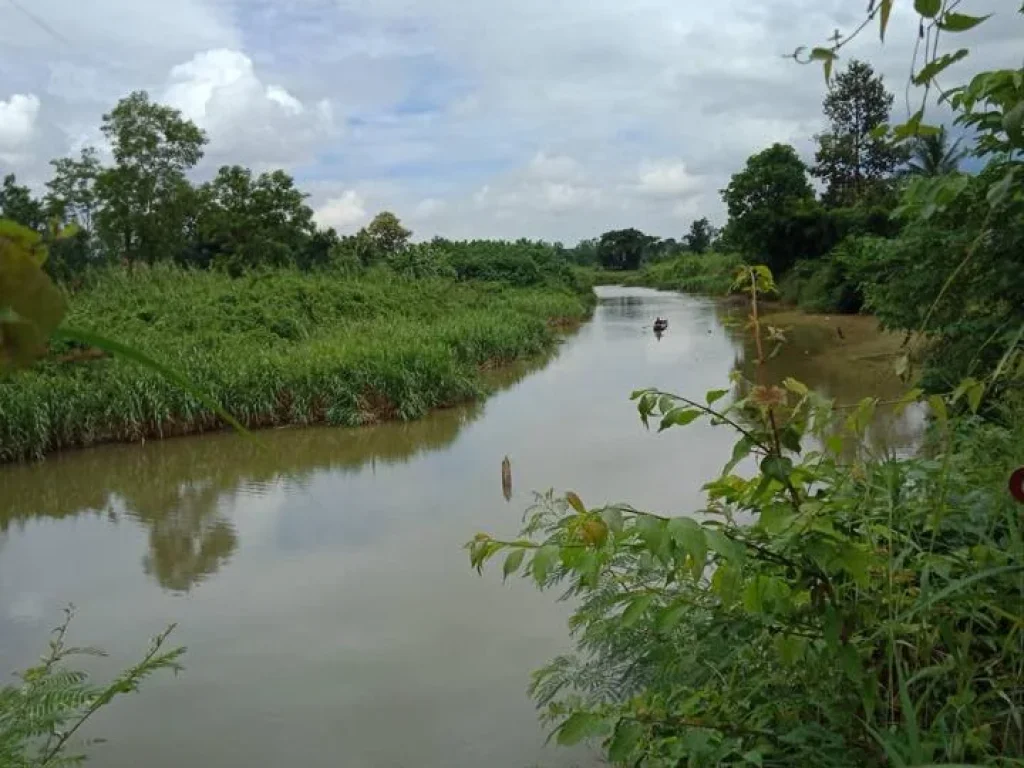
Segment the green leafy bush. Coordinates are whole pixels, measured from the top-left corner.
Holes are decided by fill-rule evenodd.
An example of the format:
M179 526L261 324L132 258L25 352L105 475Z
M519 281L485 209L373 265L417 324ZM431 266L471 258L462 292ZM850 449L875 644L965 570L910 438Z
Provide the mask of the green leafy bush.
M53 631L48 650L37 665L16 674L18 683L0 688L0 765L11 768L41 768L79 764L85 760L85 755L77 751L78 731L94 714L120 695L136 692L143 680L159 670L179 671L184 648L163 650L173 625L152 640L148 651L140 662L122 672L106 686L91 684L87 673L68 667L68 659L82 656L104 656L103 652L94 648L69 646L65 641L74 610L68 608L62 624Z

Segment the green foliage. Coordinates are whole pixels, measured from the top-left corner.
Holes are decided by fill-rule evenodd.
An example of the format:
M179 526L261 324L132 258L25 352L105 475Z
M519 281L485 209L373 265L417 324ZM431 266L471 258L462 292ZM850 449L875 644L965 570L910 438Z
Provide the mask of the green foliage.
M1024 198L1018 192L994 209L987 198L994 182L1004 176L1005 168L991 167L977 177L915 181L907 189L902 210L909 220L900 237L866 244L863 252L845 259L851 280L862 287L866 308L878 316L885 327L906 331L924 331L927 342L927 379L931 388L950 389L965 376L991 372L1008 353L1021 349L1019 332L1024 323L1024 272L1020 267L1020 255L1024 246ZM956 197L943 203L945 192L956 190Z
M817 137L818 145L812 173L827 186L822 200L829 206L851 205L874 199L884 199L887 193L886 184L906 158L906 151L886 136L877 134L876 129L887 124L894 97L886 90L882 78L865 62L852 60L846 69L838 74L824 101L824 113L830 124L830 131Z
M376 254L381 258L390 258L401 252L407 245L412 232L402 226L397 216L390 212L384 211L375 216L371 222L366 228L366 233Z
M705 216L692 222L689 232L683 239L686 249L693 253L700 254L704 253L709 250L716 236L716 231Z
M642 421L670 428L700 420L738 433L733 459L720 476L706 483L707 504L692 517L670 517L622 505L590 509L576 495L539 497L517 541L501 541L480 533L468 546L475 568L506 552L505 576L521 573L544 588L558 585L572 602L577 653L559 658L535 674L531 692L556 726L558 743L599 740L613 763L632 766L721 765L843 766L1017 764L1024 756L1020 583L1024 570L1024 542L1016 504L1005 490L1006 479L1024 445L1024 413L1004 427L982 424L975 416L950 420L941 397L931 403L939 420L933 452L917 459L873 455L863 441L877 401L869 397L847 412L790 378L782 388L741 381L734 401L720 407L721 391L708 392L704 402L652 389L633 393ZM950 398L971 390L970 411L979 407L981 384L973 382ZM852 461L839 455L845 444L859 446Z
M647 257L651 254L658 239L633 228L628 229L611 231L602 234L597 245L597 256L600 263L605 269L618 270L636 270Z
M26 186L17 185L15 174L8 174L4 176L0 192L0 218L5 218L33 230L39 230L44 226L45 217L42 205L32 197L30 191Z
M945 126L940 126L937 132L918 137L913 142L911 148L911 159L906 170L909 175L931 177L944 176L957 172L960 162L968 152L960 149L960 140L950 143L948 132Z
M685 253L668 260L650 264L639 271L615 282L623 282L628 285L639 285L667 290L671 290L717 296L723 296L729 293L737 270L743 262L737 254L710 252L701 255Z
M312 210L303 202L306 196L295 188L292 177L280 170L261 174L254 179L250 171L239 166L221 167L215 178L198 190L199 206L195 224L196 238L193 252L184 257L185 262L222 267L237 275L251 267L264 266L284 267L303 261L303 255L311 250L316 233Z
M791 146L777 144L748 158L743 170L733 175L728 185L722 192L722 197L728 208L729 218L727 233L728 240L752 260L766 264L774 271L782 273L796 260L791 243L795 232L814 204L814 194L807 179L806 168Z
M81 726L97 712L122 695L137 692L144 679L161 670L179 671L184 648L163 649L173 625L152 640L148 651L138 663L123 671L108 685L93 685L86 673L69 667L68 660L79 656L104 656L103 652L94 648L69 646L65 640L74 611L69 608L61 625L53 631L47 653L37 665L17 674L18 683L0 688L0 765L16 768L40 768L79 764L87 758L77 743L90 744L76 736Z
M223 419L208 403L217 403L248 427L301 423L361 424L384 418L412 419L435 407L469 399L481 393L480 367L536 354L550 348L557 338L548 321L582 318L588 311L591 299L564 283L520 289L498 283L459 283L443 278L400 279L387 269L352 277L327 271L314 273L282 270L233 278L223 273L141 265L132 270L112 269L96 272L70 300L67 325L89 331L99 330L175 371L192 384L201 397L155 370L140 367L130 359L98 357L68 340L52 343L50 356L30 370L14 373L1 384L4 406L0 414L0 461L36 456L61 448L192 432L220 427Z
M100 171L96 180L96 192L103 205L96 217L97 233L107 249L118 252L128 261L154 262L166 258L179 258L186 246L186 225L198 205L195 192L185 175L202 158L202 149L207 140L203 132L174 109L151 102L147 93L138 91L121 100L111 112L103 116L101 129L106 139L111 143L115 165Z

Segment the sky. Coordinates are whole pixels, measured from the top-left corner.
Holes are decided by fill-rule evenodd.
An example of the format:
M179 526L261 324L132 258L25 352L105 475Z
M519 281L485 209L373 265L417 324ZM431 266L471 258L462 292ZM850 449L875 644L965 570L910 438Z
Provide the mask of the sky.
M321 224L351 234L381 210L393 210L420 238L447 237L541 238L572 243L614 228L633 227L664 237L679 237L702 215L719 224L725 219L719 191L750 155L774 142L792 143L808 162L813 158L813 135L825 129L820 107L826 88L820 69L782 58L798 46L819 44L835 30L848 31L864 16L864 0L259 0L0 0L0 170L41 191L52 159L102 144L100 117L131 90L146 89L154 100L174 106L207 131L210 141L196 179L208 178L223 164L239 163L261 171L281 167L296 176ZM1017 0L966 0L958 10L976 15L995 12L995 19L944 41L944 46L971 48L971 57L947 71L950 86L983 69L1021 66L1024 21ZM904 94L917 27L910 0L897 0L884 47L869 29L842 53L871 61L897 96L894 118L908 115Z

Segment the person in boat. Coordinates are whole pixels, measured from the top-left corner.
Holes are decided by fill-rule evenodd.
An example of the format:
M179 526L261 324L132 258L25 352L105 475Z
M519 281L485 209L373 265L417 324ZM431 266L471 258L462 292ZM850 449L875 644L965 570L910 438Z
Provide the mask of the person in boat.
M654 326L655 330L663 330L667 328L668 324L667 320L661 319L663 318L657 317Z

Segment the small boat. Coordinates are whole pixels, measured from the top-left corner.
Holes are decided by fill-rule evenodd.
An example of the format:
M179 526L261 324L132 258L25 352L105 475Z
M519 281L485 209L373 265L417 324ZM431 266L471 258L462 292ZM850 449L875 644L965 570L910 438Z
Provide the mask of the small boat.
M654 332L659 333L664 332L668 327L668 321L658 317L653 326Z

